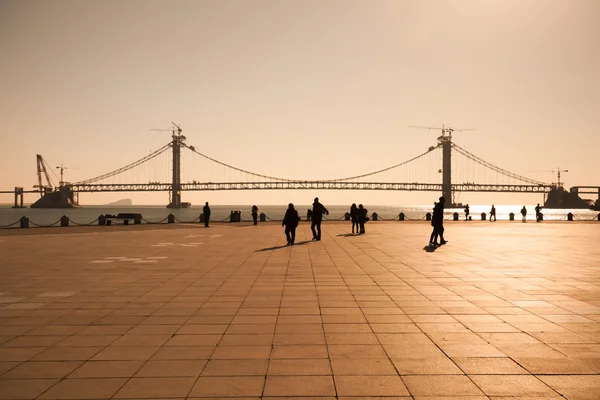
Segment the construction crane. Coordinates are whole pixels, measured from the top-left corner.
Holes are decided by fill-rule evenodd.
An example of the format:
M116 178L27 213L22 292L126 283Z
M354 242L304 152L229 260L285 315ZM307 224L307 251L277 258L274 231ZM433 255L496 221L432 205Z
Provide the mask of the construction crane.
M38 185L34 185L34 188L38 188L41 196L43 196L47 191L52 192L54 184L50 177L48 173L48 167L47 163L44 159L41 154L36 154L37 167L37 171ZM43 185L42 180L42 174L44 174L46 181L46 185Z
M442 135L437 139L441 140L443 138L449 140L452 138L452 132L456 132L469 131L476 130L471 128L456 129L442 125L442 128L438 127L418 126L408 126L411 128L422 129L433 130L437 130L442 132Z
M544 173L548 173L557 174L557 181L556 183L557 187L562 187L564 183L565 182L561 182L561 173L568 172L570 171L563 169L562 169L558 167L554 170L543 170L527 171L529 172ZM553 184L555 184L554 181Z
M168 129L159 129L161 128L150 129L151 131L168 132L172 132L172 135L173 139L176 139L180 141L182 140L186 140L185 136L182 135L182 129L178 125L173 122L171 122L173 126L172 128Z
M61 165L56 167L56 169L60 169L60 177L59 186L64 186L64 179L63 181L64 171L66 169L78 169L80 168L72 167L64 167L62 163Z

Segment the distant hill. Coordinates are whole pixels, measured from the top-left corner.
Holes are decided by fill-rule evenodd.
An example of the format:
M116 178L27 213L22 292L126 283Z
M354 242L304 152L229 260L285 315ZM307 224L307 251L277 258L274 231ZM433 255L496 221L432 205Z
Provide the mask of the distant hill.
M132 200L130 199L122 199L111 203L107 203L106 205L115 206L128 206L132 205Z

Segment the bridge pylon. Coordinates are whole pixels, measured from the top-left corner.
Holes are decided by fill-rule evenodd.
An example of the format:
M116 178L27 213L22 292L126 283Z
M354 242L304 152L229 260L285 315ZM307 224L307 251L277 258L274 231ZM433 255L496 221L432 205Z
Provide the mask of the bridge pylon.
M446 207L449 208L455 207L452 186L452 166L451 162L452 152L452 132L459 131L468 131L474 129L456 129L442 125L442 127L409 126L412 128L435 130L441 130L442 135L438 137L438 146L442 146L442 196L444 196L446 200Z
M181 148L185 143L186 137L182 135L182 129L174 123L172 123L174 126L172 132L172 140L171 144L172 150L172 181L170 195L170 202L167 206L167 208L173 208L177 209L185 206L189 206L189 203L182 203L181 198Z

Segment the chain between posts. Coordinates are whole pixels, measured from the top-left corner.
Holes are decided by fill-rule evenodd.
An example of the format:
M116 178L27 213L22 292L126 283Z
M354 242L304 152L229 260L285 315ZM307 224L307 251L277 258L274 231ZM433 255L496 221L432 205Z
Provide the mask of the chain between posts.
M15 221L17 222L11 224L5 225L0 225L0 228L9 228L20 223L20 220Z

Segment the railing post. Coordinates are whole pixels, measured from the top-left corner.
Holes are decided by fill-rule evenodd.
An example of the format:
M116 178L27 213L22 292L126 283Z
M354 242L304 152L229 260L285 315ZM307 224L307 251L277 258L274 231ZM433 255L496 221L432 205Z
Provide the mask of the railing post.
M205 221L205 217L204 213L201 213L199 217L199 221L200 223L204 223Z
M453 219L454 221L458 221L459 219L459 215L456 211L453 215Z
M346 221L350 221L350 218L351 216L349 212L346 212L344 215L344 220Z
M98 218L98 225L101 226L105 226L106 224L106 217L104 215L100 215Z
M481 220L484 221L486 220L486 214L487 213L483 212L481 214Z
M142 216L141 214L137 214L136 216L135 214L134 220L134 224L141 224L142 220Z
M426 214L426 221L431 221L432 214L429 212L427 213Z
M173 224L175 221L175 217L172 213L168 215L168 217L167 221L169 224Z
M570 211L567 215L567 220L569 221L573 221L573 215Z
M29 228L29 219L27 217L23 216L20 220L20 228Z
M510 214L509 212L509 221L514 221L515 214L511 212Z
M373 221L377 221L378 219L378 215L375 211L373 214L372 212L372 219Z
M67 216L63 215L60 220L60 226L63 227L68 227L69 225L69 218Z
M264 213L260 213L259 218L260 222L266 222L266 214Z
M402 211L399 215L399 221L404 221L405 219L405 215Z

